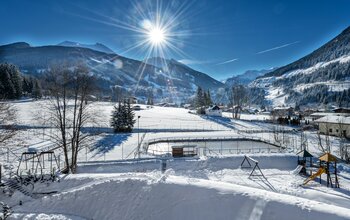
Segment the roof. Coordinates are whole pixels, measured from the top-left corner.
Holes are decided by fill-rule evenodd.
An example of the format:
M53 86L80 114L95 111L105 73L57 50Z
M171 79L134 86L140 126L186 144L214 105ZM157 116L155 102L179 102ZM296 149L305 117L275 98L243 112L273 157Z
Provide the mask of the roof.
M212 105L214 106L211 106L207 109L216 110L220 110L220 108L216 105Z
M329 116L325 116L319 119L315 120L316 123L331 123L340 124L338 123L345 124L350 124L350 117L341 116L333 115L327 115Z
M348 113L342 113L326 112L317 112L310 115L313 116L350 116L350 114Z
M333 109L333 111L342 110L350 111L350 108L338 107L340 108L337 108Z
M307 157L305 158L309 157L313 157L313 155L311 155L307 150L303 150L299 152L298 151L297 155L303 157Z
M191 148L195 148L198 146L196 145L174 145L176 146L171 146L172 149L176 149Z
M322 161L329 162L336 162L337 160L337 158L333 155L329 153L326 153L324 154L320 157L318 158Z
M274 110L291 110L294 108L290 107L275 107Z

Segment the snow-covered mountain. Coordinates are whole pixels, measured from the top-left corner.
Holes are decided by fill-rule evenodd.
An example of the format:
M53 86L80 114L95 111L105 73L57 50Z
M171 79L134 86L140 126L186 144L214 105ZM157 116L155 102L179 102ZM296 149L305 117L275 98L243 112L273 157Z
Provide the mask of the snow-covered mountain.
M321 47L308 55L290 64L277 69L262 76L250 83L250 87L257 87L266 89L266 98L271 101L273 105L293 105L325 104L334 103L338 105L348 106L350 102L350 26L343 32Z
M145 97L151 93L160 100L163 98L171 102L181 102L193 95L198 86L213 90L223 86L223 84L203 73L194 70L184 65L172 60L168 61L166 67L159 67L140 61L113 54L106 53L82 47L64 46L45 46L33 47L26 43L21 42L7 45L0 46L0 62L5 62L12 63L18 66L23 73L39 76L44 72L53 64L64 62L69 65L73 65L77 63L83 63L87 65L91 72L98 77L97 84L101 87L105 94L110 93L111 89L116 86L123 89L130 94L140 97Z
M229 86L229 87L233 85L234 84L244 84L244 85L248 84L254 80L258 77L275 70L277 68L271 68L271 69L253 70L248 70L241 74L237 75L234 76L225 80L225 85Z
M110 54L114 54L115 52L106 46L100 43L90 44L83 44L76 42L69 41L65 41L58 44L56 45L59 46L74 47L78 47L87 48L98 51Z
M195 85L200 86L205 89L215 89L223 86L224 85L220 82L207 75L193 69L178 61L174 59L166 59L158 57L153 57L145 60L143 62L157 67L162 69L164 71L169 73L172 77L190 80L192 83L193 81Z

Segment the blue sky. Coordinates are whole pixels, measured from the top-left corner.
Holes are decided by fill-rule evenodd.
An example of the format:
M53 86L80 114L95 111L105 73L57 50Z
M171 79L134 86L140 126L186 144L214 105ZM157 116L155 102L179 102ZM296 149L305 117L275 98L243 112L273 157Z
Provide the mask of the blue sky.
M157 13L161 24L170 21L167 30L171 45L162 45L162 49L168 58L173 58L181 61L198 70L202 71L219 80L241 73L249 69L266 69L287 64L311 52L338 34L344 29L350 25L350 0L292 0L288 1L260 0L200 0L196 1L176 0L171 1L151 0L107 0L93 1L83 0L79 1L15 0L1 0L0 5L0 22L2 29L0 37L0 45L20 41L25 41L35 46L60 43L65 40L91 44L97 42L103 43L119 54L136 59L144 59L149 53L143 44L130 50L130 47L143 41L145 36L139 33L140 23L146 19L152 21Z

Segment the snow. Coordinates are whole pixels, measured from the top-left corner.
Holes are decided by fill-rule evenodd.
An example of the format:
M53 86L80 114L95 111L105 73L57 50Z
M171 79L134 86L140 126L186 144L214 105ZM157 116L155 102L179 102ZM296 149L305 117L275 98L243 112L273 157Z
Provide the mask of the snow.
M319 85L324 85L328 86L329 91L338 92L346 90L350 88L350 81L328 81L326 82L317 82L313 83L301 84L298 85L293 89L297 92L302 92L306 89Z
M93 164L82 164L78 174L63 177L60 183L53 183L48 186L40 186L37 190L56 190L60 193L38 199L31 199L24 202L22 206L15 206L15 212L24 213L56 213L68 216L73 215L85 219L211 219L350 219L349 193L341 189L331 189L315 182L306 188L300 186L304 178L293 173L296 166L296 156L283 154L275 155L250 155L259 162L259 164L266 178L248 178L251 169L242 169L238 167L244 156L213 157L194 159L173 159L168 162L168 169L164 174L159 171L160 163L153 160L141 162L117 162ZM340 177L341 184L345 186L345 178ZM142 167L147 168L142 170L136 170ZM346 178L350 175L345 172Z
M329 65L336 63L345 63L350 62L350 56L343 56L338 58L327 62L320 62L311 67L304 69L302 69L294 70L286 74L284 74L280 77L283 78L288 78L301 74L311 74L320 69L323 68L327 67ZM278 76L277 79L279 78Z
M334 123L339 124L350 125L350 117L347 117L335 115L327 115L329 116L325 116L314 121L317 123Z
M263 122L267 115L241 115L244 120L232 119L230 113L223 113L223 117L208 117L189 113L187 109L164 107L148 107L141 104L141 110L135 112L137 116L141 116L132 133L114 134L109 126L109 120L114 103L96 102L91 106L99 120L98 126L103 132L94 138L88 148L82 150L80 155L77 174L60 175L60 182L35 183L34 192L39 193L36 199L16 192L9 198L0 191L0 200L11 206L14 212L10 219L228 219L350 219L350 166L342 163L338 164L340 189L328 188L324 184L325 176L320 184L316 181L311 181L307 186L300 186L306 178L298 174L297 158L294 153L300 150L300 133L293 127L276 125ZM15 102L18 109L19 125L28 129L22 130L20 137L7 146L11 148L10 160L16 167L16 157L31 147L39 150L49 148L52 144L47 135L51 130L35 118L39 112L45 116L45 109L41 108L42 101ZM208 142L194 143L203 148L217 152L204 154L191 158L154 157L142 154L140 159L134 159L139 139L143 144L150 143L154 140L179 139L188 140L206 138ZM245 154L257 160L265 177L248 177L253 168L239 168ZM318 144L318 137L315 131L305 131L308 149L315 156L321 154ZM272 142L282 137L273 133L274 130L284 131L283 143L288 149L281 151L277 147L257 141L264 140ZM216 142L209 139L226 139L251 138L249 142L228 141ZM331 136L332 153L337 154L339 139ZM6 148L2 148L4 153L0 154L0 161L7 165ZM166 161L166 173L160 172L161 161ZM266 147L276 150L274 153L260 150ZM156 145L167 152L168 144ZM56 192L45 196L40 193ZM21 199L23 205L17 205ZM240 148L240 153L233 150Z
M312 74L323 68L336 63L341 63L341 64L350 62L350 56L346 55L330 61L326 62L320 62L308 68L303 69L299 69L293 70L282 75L277 77L268 77L260 78L255 80L248 85L251 87L256 87L265 89L267 93L266 98L268 100L272 103L273 106L279 106L285 104L285 99L289 97L285 93L284 95L283 87L278 87L272 86L273 82L274 82L280 79L287 79L295 76ZM319 85L325 85L328 87L328 91L339 92L346 90L350 88L350 81L348 80L339 82L339 81L316 82L304 84L300 84L293 88L295 92L303 92L303 90Z
M284 104L285 102L285 100L288 96L284 94L283 88L277 87L271 87L270 89L269 87L268 93L266 97L266 99L271 101L273 106L280 106Z

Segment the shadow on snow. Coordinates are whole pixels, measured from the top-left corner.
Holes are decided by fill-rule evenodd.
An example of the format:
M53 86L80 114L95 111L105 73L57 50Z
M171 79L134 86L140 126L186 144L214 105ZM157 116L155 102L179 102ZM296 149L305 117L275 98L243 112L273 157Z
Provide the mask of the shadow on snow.
M230 118L225 117L211 116L201 115L200 117L207 120L211 121L215 123L217 123L226 127L230 129L236 129L236 128L232 123Z
M96 150L95 156L98 154L103 154L108 152L112 150L116 147L118 147L123 143L130 137L132 133L120 133L116 134L112 133L114 134L105 134L101 139L97 141L95 145L94 144L90 150L91 152Z

